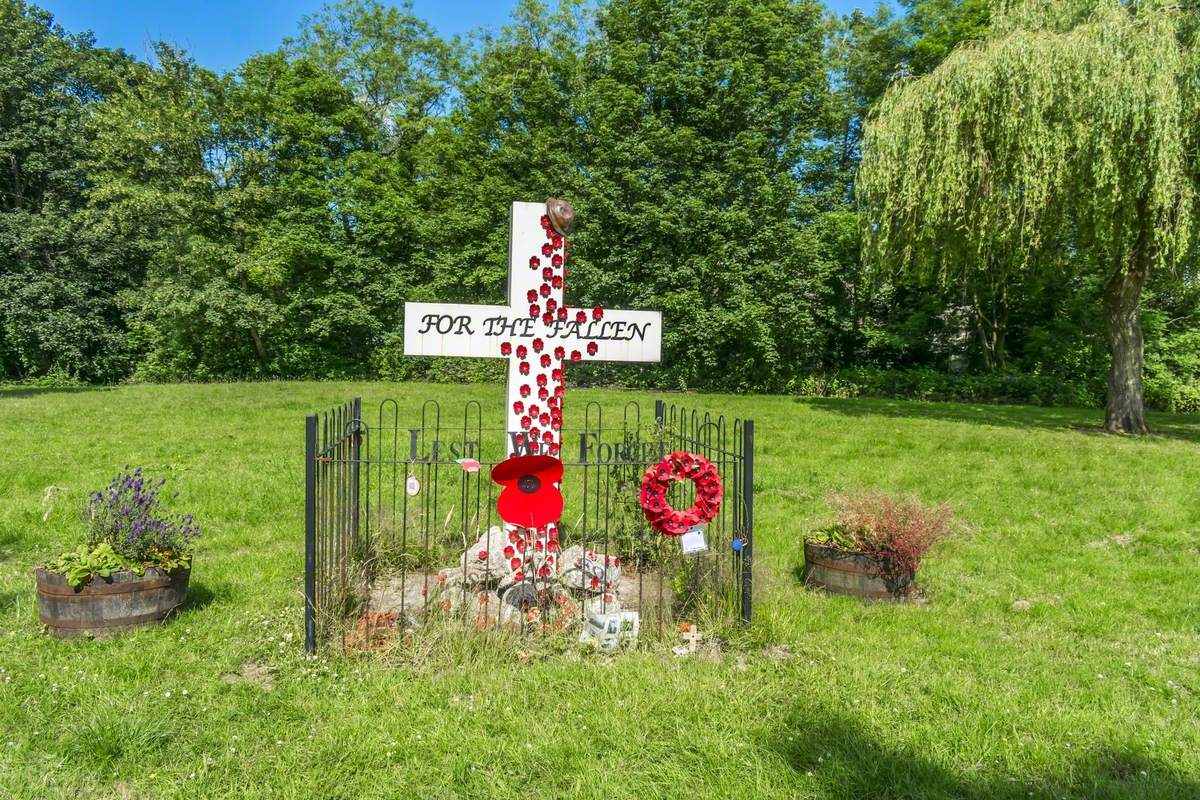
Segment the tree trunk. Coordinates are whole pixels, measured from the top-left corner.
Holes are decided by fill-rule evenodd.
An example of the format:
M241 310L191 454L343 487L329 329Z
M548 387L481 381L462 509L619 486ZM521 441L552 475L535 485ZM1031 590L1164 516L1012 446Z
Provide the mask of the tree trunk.
M1143 338L1140 320L1140 298L1148 267L1143 249L1139 248L1129 269L1120 271L1109 280L1104 289L1104 307L1111 358L1105 420L1105 428L1108 432L1143 435L1149 433L1144 416L1144 401L1142 379L1143 355Z

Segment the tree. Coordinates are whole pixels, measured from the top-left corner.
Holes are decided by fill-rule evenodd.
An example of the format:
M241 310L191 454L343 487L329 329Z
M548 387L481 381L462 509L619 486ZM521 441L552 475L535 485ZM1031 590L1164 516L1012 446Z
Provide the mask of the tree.
M1142 289L1152 269L1187 270L1196 200L1197 70L1188 12L1161 0L1127 3L1116 0L1038 1L1003 8L983 42L963 44L926 77L897 82L887 91L867 125L858 191L867 212L865 247L872 262L895 270L936 274L948 282L967 285L999 266L1010 276L1055 276L1068 281L1067 269L1095 276L1103 283L1103 307L1111 356L1105 426L1111 432L1146 433L1142 381L1143 341L1139 315Z
M140 279L139 271L119 258L119 249L89 228L84 207L88 184L84 173L92 152L85 125L92 109L129 77L129 61L123 53L96 48L90 35L68 35L47 13L20 0L0 0L0 376L29 377L55 372L86 380L119 380L127 370L129 361L124 325L114 296Z

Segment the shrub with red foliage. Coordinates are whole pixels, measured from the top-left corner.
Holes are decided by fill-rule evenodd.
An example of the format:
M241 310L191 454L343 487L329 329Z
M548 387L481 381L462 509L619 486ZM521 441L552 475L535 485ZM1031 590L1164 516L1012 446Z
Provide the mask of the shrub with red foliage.
M878 559L881 565L879 574L895 593L907 591L924 556L931 547L953 534L954 524L952 512L947 505L927 506L912 498L895 497L881 492L871 491L851 495L831 494L828 499L836 514L835 524L822 532L825 543L843 549L863 552Z

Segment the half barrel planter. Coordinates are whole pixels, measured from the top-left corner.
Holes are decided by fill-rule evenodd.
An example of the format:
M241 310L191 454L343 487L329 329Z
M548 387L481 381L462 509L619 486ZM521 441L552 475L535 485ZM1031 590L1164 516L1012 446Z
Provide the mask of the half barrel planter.
M912 574L903 577L895 592L881 576L881 561L876 557L865 553L846 550L811 541L805 541L804 548L805 561L804 580L807 586L823 589L829 593L850 595L875 599L889 599L906 596L915 586Z
M40 619L52 635L63 638L91 635L101 637L132 629L151 625L164 619L185 601L191 570L176 570L171 573L149 567L143 576L127 570L117 572L107 579L95 577L79 588L71 587L64 576L39 567L35 571L38 593Z

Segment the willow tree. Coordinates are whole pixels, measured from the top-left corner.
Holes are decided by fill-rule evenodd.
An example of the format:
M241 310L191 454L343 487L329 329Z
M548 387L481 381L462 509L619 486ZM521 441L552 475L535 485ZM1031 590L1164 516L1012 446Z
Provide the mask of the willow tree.
M927 76L893 83L868 121L857 188L867 216L865 253L873 266L904 271L968 287L1024 275L1066 280L1085 272L1100 279L1111 359L1105 426L1111 432L1145 433L1142 382L1143 343L1139 310L1143 285L1152 269L1185 272L1196 205L1197 62L1191 34L1196 15L1167 0L1043 0L1002 5L986 38L962 45Z

